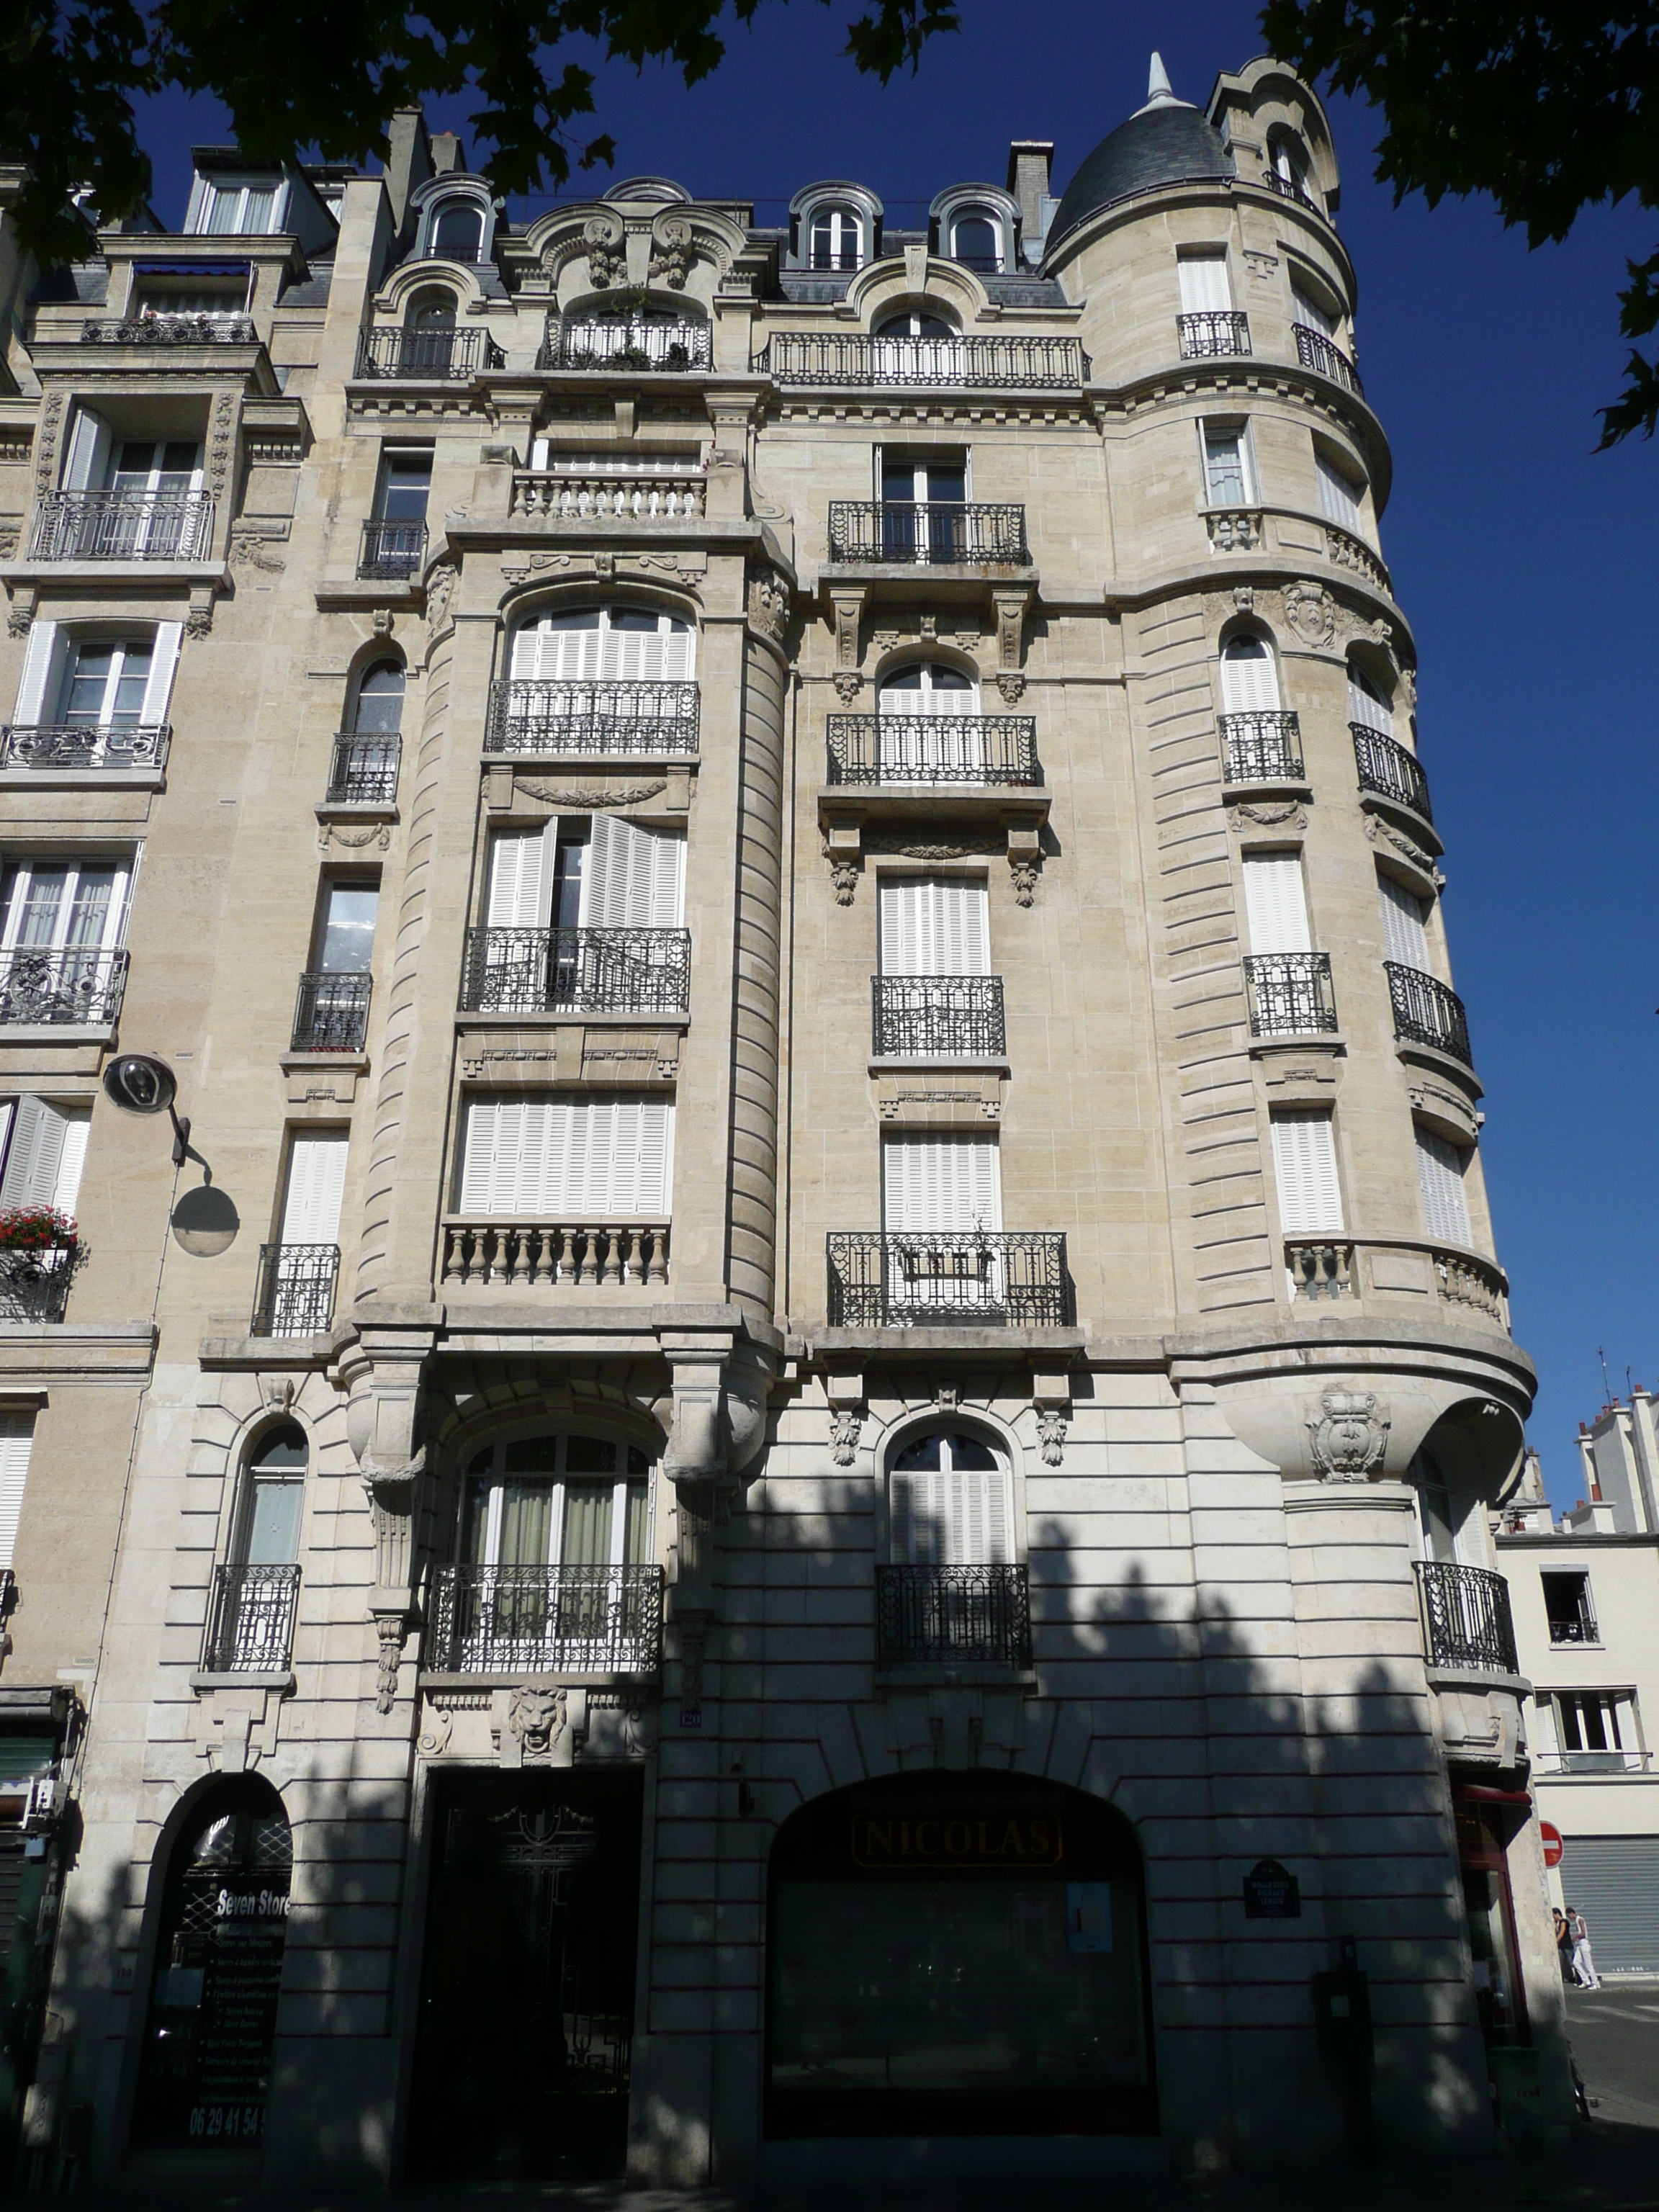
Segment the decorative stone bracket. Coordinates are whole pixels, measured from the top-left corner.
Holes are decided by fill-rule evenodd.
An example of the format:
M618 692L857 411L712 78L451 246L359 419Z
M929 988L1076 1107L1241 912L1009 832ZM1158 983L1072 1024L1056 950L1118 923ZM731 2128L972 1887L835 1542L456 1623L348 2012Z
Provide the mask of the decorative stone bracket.
M1037 1370L1033 1374L1032 1402L1036 1416L1042 1456L1046 1466L1059 1467L1063 1463L1066 1431L1072 1409L1069 1375L1064 1370Z
M1026 681L1023 670L1024 628L1036 596L1028 586L1018 591L996 591L993 595L996 617L997 660L996 683L1006 705L1017 704L1024 693Z
M362 1477L371 1515L376 1553L375 1583L368 1604L379 1638L375 1709L389 1714L396 1700L404 1643L414 1614L414 1528L419 1487L427 1468L427 1448L419 1438L424 1365L435 1341L430 1331L419 1331L380 1341L368 1331L342 1364L342 1379L348 1387L347 1432Z
M830 587L830 594L835 638L833 683L842 705L849 708L862 689L864 680L860 666L860 627L866 595L865 587Z

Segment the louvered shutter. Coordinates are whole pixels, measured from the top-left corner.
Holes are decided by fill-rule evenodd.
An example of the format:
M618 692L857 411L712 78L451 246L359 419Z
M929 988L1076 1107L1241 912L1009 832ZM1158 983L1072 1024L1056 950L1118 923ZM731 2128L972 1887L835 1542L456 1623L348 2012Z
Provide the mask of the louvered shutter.
M1293 287L1294 315L1297 321L1319 332L1334 342L1336 336L1336 325L1333 318L1313 298L1300 289Z
M66 640L58 623L37 620L31 624L13 720L17 726L29 726L53 721L58 714L62 693Z
M985 884L969 880L925 878L882 883L880 895L880 958L884 975L923 976L978 975L989 974L988 896Z
M65 1117L62 1144L50 1202L61 1212L73 1216L76 1211L89 1137L90 1112L73 1113Z
M884 1152L884 1193L886 1227L898 1233L971 1231L976 1227L996 1232L1001 1228L999 1149L995 1144L960 1139L904 1138L888 1140Z
M945 1565L1005 1564L1010 1557L1008 1480L1004 1468L958 1468L952 1466L945 1505Z
M1250 949L1255 954L1307 951L1311 946L1299 855L1247 856L1243 862Z
M1182 312L1188 313L1228 311L1232 304L1225 253L1181 253L1177 264Z
M1264 647L1259 653L1244 654L1232 649L1224 652L1221 661L1222 708L1226 713L1278 710L1280 704L1275 663L1271 651Z
M72 490L104 489L108 472L112 440L110 427L103 418L88 407L78 407L69 442L63 478L64 488Z
M344 1136L296 1137L292 1145L281 1241L285 1245L329 1245L337 1243L348 1140Z
M153 643L150 671L145 690L140 720L145 725L158 726L166 723L183 624L174 622L157 623Z
M1451 1143L1419 1126L1415 1132L1419 1176L1425 1221L1431 1236L1465 1247L1472 1243L1472 1236L1464 1178L1466 1155Z
M1347 685L1349 720L1391 737L1393 727L1391 713L1386 704L1373 696L1357 678L1355 672L1350 666Z
M1355 487L1343 473L1320 453L1316 453L1322 513L1325 518L1352 533L1362 528L1363 514Z
M1341 1234L1344 1225L1331 1116L1319 1111L1291 1111L1273 1115L1271 1125L1275 1176L1282 1229L1288 1234Z
M15 1100L15 1111L3 1174L0 1178L0 1207L51 1206L58 1203L58 1193L64 1182L64 1158L70 1129L70 1117L38 1097L26 1095ZM77 1190L81 1163L84 1157L84 1135L70 1163Z
M30 1462L34 1417L25 1414L0 1414L0 1568L15 1567L16 1540Z
M526 1100L477 1099L468 1109L459 1202L463 1212L544 1218L576 1223L580 1218L664 1218L670 1209L674 1109L663 1102L629 1100L580 1102L532 1097Z
M1386 956L1390 960L1425 973L1429 971L1430 963L1423 902L1390 876L1380 875L1378 879Z
M611 814L595 814L581 889L581 923L586 928L678 927L683 921L685 840L680 833L648 831Z
M547 926L550 908L552 859L546 830L498 831L491 839L488 925L490 929L531 928Z

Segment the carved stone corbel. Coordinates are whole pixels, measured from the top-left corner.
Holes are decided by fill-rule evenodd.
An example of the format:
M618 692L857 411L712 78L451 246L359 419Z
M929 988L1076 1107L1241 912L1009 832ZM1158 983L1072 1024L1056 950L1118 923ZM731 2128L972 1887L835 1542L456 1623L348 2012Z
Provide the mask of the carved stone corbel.
M834 681L843 704L849 704L863 684L860 631L866 593L862 586L853 589L832 588L830 594L835 635Z
M1035 598L1029 586L1015 591L999 591L993 593L996 618L998 685L1006 703L1014 703L1025 689L1023 671L1024 624Z
M375 1582L368 1603L379 1640L376 1710L388 1714L395 1704L404 1638L415 1617L415 1525L420 1486L426 1475L428 1452L419 1433L423 1411L423 1370L434 1341L429 1333L422 1331L376 1342L368 1332L342 1363L341 1379L348 1388L347 1436L358 1466L369 1509L375 1546Z
M597 290L622 282L626 273L626 229L621 216L608 210L592 216L583 227L582 243L587 256L590 280Z

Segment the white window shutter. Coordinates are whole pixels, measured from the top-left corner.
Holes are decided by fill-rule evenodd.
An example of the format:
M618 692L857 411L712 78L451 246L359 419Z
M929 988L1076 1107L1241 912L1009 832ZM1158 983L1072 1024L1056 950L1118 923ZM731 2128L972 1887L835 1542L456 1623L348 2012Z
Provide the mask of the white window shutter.
M612 814L594 815L581 895L582 926L593 928L677 927L683 919L684 840L680 833L649 831Z
M1182 313L1225 312L1232 307L1225 251L1215 252L1181 253L1177 264Z
M501 1101L476 1099L468 1103L465 1121L459 1205L463 1212L482 1214L492 1212L496 1150L500 1132Z
M1467 1247L1473 1242L1464 1176L1467 1156L1451 1143L1419 1125L1415 1131L1419 1185L1425 1223L1431 1236Z
M295 1138L292 1143L281 1242L285 1245L326 1245L337 1243L348 1141L344 1135Z
M921 940L921 896L924 887L921 879L881 879L879 886L879 957L883 974L898 975L917 974Z
M17 726L30 726L52 721L58 712L64 657L62 635L58 623L36 619L31 625L13 720Z
M920 878L882 883L879 902L882 970L890 975L944 976L989 974L988 893L984 884L963 879Z
M146 688L140 720L146 725L157 726L166 723L183 625L178 622L164 622L155 625L150 672Z
M34 1417L29 1414L0 1414L0 1567L11 1568L15 1565L15 1546L29 1468Z
M55 1206L61 1181L70 1118L39 1097L27 1095L18 1097L3 1175L0 1179L0 1206L9 1208ZM73 1162L76 1182L79 1182L79 1160ZM82 1139L80 1157L85 1157Z
M1328 339L1334 341L1336 335L1335 321L1313 298L1300 289L1293 286L1294 314L1297 321L1320 332Z
M1347 683L1349 720L1388 736L1393 733L1392 716L1389 708L1383 702L1371 696L1357 679L1351 665Z
M90 1111L67 1115L51 1203L61 1212L72 1216L76 1211L89 1137Z
M487 927L493 929L538 927L544 924L548 909L544 898L544 879L548 858L546 836L541 829L498 831L491 839Z
M1233 652L1224 652L1221 662L1222 709L1226 713L1279 710L1280 704L1275 662L1271 650L1264 648L1261 653L1246 655Z
M1299 855L1245 856L1243 863L1250 949L1255 954L1306 951L1312 949Z
M647 1102L641 1109L638 1206L643 1218L666 1218L671 1211L675 1108L668 1103Z
M884 1150L884 1193L885 1226L895 1232L1000 1231L1000 1154L996 1145L971 1139L905 1138L889 1140Z
M82 405L77 409L68 446L63 478L64 488L72 490L96 489L104 488L110 462L112 435L108 423L94 410Z
M1382 874L1377 878L1387 958L1424 973L1429 972L1430 962L1423 902L1390 876Z
M668 1214L672 1188L673 1107L661 1102L624 1099L579 1102L533 1097L521 1100L479 1099L469 1106L463 1152L460 1207L465 1212L515 1217L538 1216L568 1224L631 1216L653 1220Z
M1328 1114L1311 1109L1273 1114L1271 1125L1275 1176L1282 1229L1288 1234L1341 1234L1344 1222L1331 1117Z
M1363 526L1363 513L1356 489L1348 478L1321 453L1316 453L1322 513L1326 519L1351 532L1358 532Z

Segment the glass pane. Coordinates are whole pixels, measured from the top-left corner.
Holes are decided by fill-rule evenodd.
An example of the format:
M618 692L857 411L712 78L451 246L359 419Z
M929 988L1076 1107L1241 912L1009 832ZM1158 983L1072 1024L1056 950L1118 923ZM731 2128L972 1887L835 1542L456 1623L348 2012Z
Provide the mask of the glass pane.
M291 1564L297 1557L304 1483L289 1479L270 1479L256 1472L246 1549L246 1563L252 1565Z
M273 185L250 189L246 195L245 210L240 218L243 229L249 234L267 234L272 229L277 187Z
M896 1470L934 1471L940 1468L941 1437L939 1432L927 1432L911 1443L901 1451L892 1462Z
M486 1564L489 1495L491 1486L488 1472L488 1457L484 1454L485 1472L471 1475L466 1481L464 1498L460 1557L463 1564L481 1565Z
M920 665L900 669L882 679L881 696L884 700L888 693L897 692L915 695L921 691L922 684L922 672ZM907 699L904 703L906 708L914 707L914 699Z
M1219 505L1243 503L1245 496L1242 442L1237 433L1206 438L1210 503Z
M235 231L239 224L241 194L236 189L228 191L210 186L204 228L208 234L228 234Z
M611 1485L583 1482L567 1485L561 1564L568 1566L598 1566L610 1564L613 1492Z
M548 1482L509 1480L502 1487L500 1564L504 1566L544 1566L548 1563L551 1523L552 1485Z
M355 715L355 730L363 734L385 734L399 732L404 693L404 673L400 668L382 663L367 672L360 686Z
M614 1474L617 1448L612 1440L573 1434L566 1439L566 1468L572 1474Z
M883 468L883 499L885 503L913 503L921 495L916 485L917 470L914 462L884 459Z
M483 235L483 212L474 205L457 204L442 209L433 228L433 251L436 256L471 263L477 259Z
M77 650L60 712L64 721L95 723L101 720L116 648L88 647Z
M982 1471L994 1470L999 1463L993 1451L978 1437L961 1433L953 1433L950 1438L952 1464L957 1469Z
M550 1435L517 1439L507 1445L504 1455L505 1469L510 1474L552 1474L556 1468L557 1438Z
M648 1486L644 1482L631 1482L628 1486L626 1504L627 1514L624 1556L626 1564L635 1565L648 1563L647 1540L648 1522Z
M932 501L961 502L965 500L965 469L963 465L929 463L927 471L927 498Z
M272 1431L258 1444L253 1462L259 1469L303 1470L307 1465L307 1449L304 1433L297 1425L287 1425Z
M370 969L378 902L378 887L334 884L329 887L325 923L319 965L325 972L364 974Z
M155 487L159 492L173 494L189 492L196 465L197 447L192 441L173 441L167 442L162 453L158 480Z
M152 652L148 644L121 648L120 666L110 706L109 720L124 725L137 725L141 720L151 669Z
M7 930L16 945L28 946L51 945L53 939L68 879L68 871L64 866L34 866L26 877L17 867L8 871L6 903Z
M387 460L382 485L380 516L387 520L420 520L425 519L430 487L431 459L429 455L393 456Z
M651 1462L647 1455L637 1447L630 1445L628 1449L628 1473L630 1477L648 1475Z
M560 837L556 850L552 926L564 929L576 928L580 922L581 884L587 847L586 838Z
M998 239L994 225L983 216L972 216L958 220L955 226L954 241L955 258L981 269L994 269L999 265Z
M112 488L132 491L147 490L155 465L156 449L153 441L128 441L122 448L118 465L112 476Z
M82 868L79 872L65 939L67 945L76 947L101 945L105 938L115 877L113 868Z

